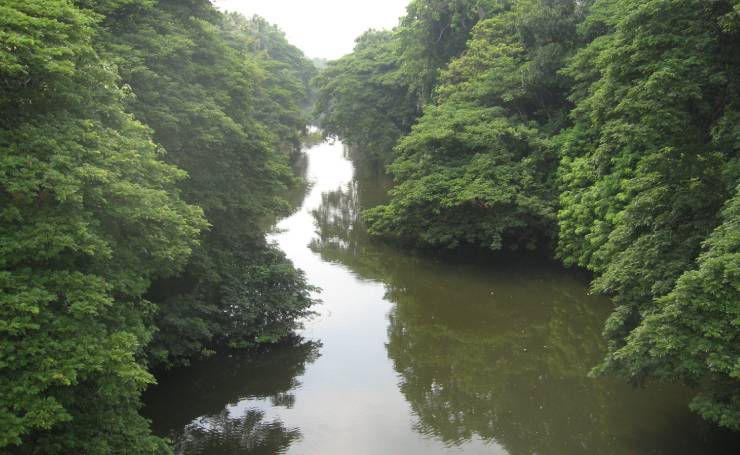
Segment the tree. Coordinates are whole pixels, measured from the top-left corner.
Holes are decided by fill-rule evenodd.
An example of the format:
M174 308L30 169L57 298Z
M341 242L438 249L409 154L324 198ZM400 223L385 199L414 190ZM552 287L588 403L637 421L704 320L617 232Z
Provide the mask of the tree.
M96 54L94 47L98 17L61 0L29 2L11 0L0 7L0 27L3 44L0 48L0 216L4 220L0 226L0 389L0 447L13 446L15 451L35 453L105 453L126 450L130 453L165 452L164 442L150 435L147 422L137 414L140 391L154 380L144 366L142 351L151 336L153 306L142 297L152 279L173 274L181 270L205 225L200 208L184 203L175 184L187 177L183 171L161 161L162 150L152 142L151 131L123 110L128 93L119 88L116 67Z
M740 192L735 194L723 211L724 222L715 229L704 244L705 250L698 258L696 268L682 273L670 293L657 299L654 306L645 312L641 325L630 333L624 346L609 355L608 363L632 378L648 375L670 381L680 380L699 387L700 391L691 403L691 407L705 418L727 428L737 428L740 421L740 388L738 384L738 360L740 356L740 251Z
M180 362L219 346L237 347L284 337L313 302L305 277L264 236L265 224L287 205L278 195L294 181L287 162L304 122L298 105L313 68L274 28L259 29L275 51L273 57L252 47L258 37L239 30L240 18L230 22L207 1L102 0L46 0L35 2L11 0L0 5L0 240L0 444L16 453L168 453L165 441L151 436L147 421L138 414L140 392L155 380L146 368L150 362Z
M738 427L736 399L737 379L710 360L699 367L694 352L697 341L677 343L673 334L702 321L710 326L732 326L732 309L726 309L726 296L718 289L710 313L675 312L689 285L703 261L696 262L705 241L720 224L720 211L732 195L738 182L737 151L737 125L738 61L731 43L736 40L738 30L732 1L705 2L688 0L636 2L627 0L596 3L591 26L606 33L597 37L576 56L566 73L575 81L573 118L576 124L562 135L563 153L560 172L559 255L567 264L577 264L595 271L594 290L612 295L617 307L605 326L605 334L611 341L611 352L597 372L614 371L638 383L651 375L701 386L701 396L710 396L720 400L709 406L702 397L694 406L706 417L732 429ZM721 338L710 337L701 342L708 353L720 349L732 332L724 331ZM687 365L675 361L672 355L686 356ZM718 261L725 259L732 262L733 255L718 255ZM669 325L659 327L656 318ZM693 372L684 368L693 363Z
M547 2L521 1L508 10L480 22L474 29L466 51L460 58L453 60L442 74L433 105L428 105L412 132L397 143L395 160L389 168L397 182L389 204L367 211L367 217L371 232L424 245L450 247L471 244L493 249L509 248L534 248L540 243L548 244L555 231L555 183L553 178L557 163L556 149L550 137L566 124L566 114L569 104L565 98L568 85L557 72L571 53L576 39L575 28L581 14L577 2L561 2L551 5Z
M123 78L137 96L128 107L154 130L156 140L168 149L167 159L191 175L180 187L187 200L202 207L211 226L182 274L153 284L148 296L159 304L158 331L150 348L152 361L168 364L186 363L194 356L206 355L223 346L235 347L278 338L290 331L313 303L304 277L275 246L265 243L265 229L274 217L287 210L287 203L280 195L296 182L287 164L306 122L300 110L300 100L305 99L305 84L314 68L275 28L259 18L248 20L235 14L221 15L207 1L173 2L164 0L131 14L108 14L105 50L117 59Z
M398 138L407 133L417 114L416 99L401 71L402 60L398 53L398 40L393 32L380 32L371 30L366 32L357 39L354 52L338 60L330 62L315 81L318 97L315 109L325 134L339 137L354 150L356 158L372 162L384 164L391 160L392 149Z
M402 71L410 82L412 91L416 94L420 104L424 104L431 99L432 93L437 84L438 72L446 66L448 62L457 57L465 50L470 33L478 21L504 10L510 2L505 0L412 0L407 7L407 13L402 19L398 31L401 48Z
M684 382L699 389L691 408L722 426L738 429L738 353L726 345L734 340L737 313L733 238L735 193L740 175L738 164L740 65L735 47L740 29L737 0L607 0L585 1L524 0L493 2L417 1L412 2L398 30L394 53L404 62L397 69L407 88L423 106L423 113L408 134L388 136L397 140L389 169L396 180L389 202L364 213L372 233L415 245L450 248L471 244L491 249L548 246L556 242L555 254L567 265L584 267L594 272L593 291L612 296L616 307L604 326L611 351L593 373L614 372L638 384L651 377ZM374 104L348 92L341 100L361 114ZM324 87L350 87L338 72L325 71ZM359 131L356 120L335 133L347 138ZM359 53L344 57L348 73ZM319 107L329 113L334 106L328 101Z

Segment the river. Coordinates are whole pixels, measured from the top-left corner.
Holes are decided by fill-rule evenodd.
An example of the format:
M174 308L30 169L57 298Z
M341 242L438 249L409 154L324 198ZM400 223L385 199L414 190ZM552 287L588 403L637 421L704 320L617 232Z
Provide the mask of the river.
M323 143L307 150L304 171L310 185L296 211L278 224L272 238L321 290L317 313L294 338L251 352L219 355L161 375L158 384L147 392L145 414L152 419L155 433L172 438L178 454L534 454L551 455L592 454L728 454L738 447L738 436L709 426L687 410L688 392L679 386L652 384L643 389L633 388L618 380L586 377L605 350L600 330L611 307L608 299L588 294L587 278L544 258L511 254L501 258L482 255L442 256L399 250L368 237L358 219L358 211L382 201L389 185L387 179L352 167L340 143Z

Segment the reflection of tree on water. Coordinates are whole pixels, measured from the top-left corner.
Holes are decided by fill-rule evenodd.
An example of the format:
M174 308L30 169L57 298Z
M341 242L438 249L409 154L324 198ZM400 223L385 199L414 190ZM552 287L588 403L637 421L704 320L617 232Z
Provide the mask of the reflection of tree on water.
M293 185L288 190L283 196L287 200L290 209L287 215L282 213L280 217L285 217L291 214L298 210L303 202L310 188L307 177L308 165L308 156L304 151L293 155L291 161L291 167L294 176L299 180ZM273 225L278 219L273 219Z
M300 438L301 434L298 429L287 429L281 421L264 422L265 411L250 409L242 417L232 418L225 409L220 415L201 418L187 425L181 432L177 433L173 440L175 452L179 454L196 454L241 453L247 451L251 454L269 454L280 453L287 449L291 443Z
M512 454L637 453L708 453L700 433L714 431L686 412L684 400L670 394L677 389L653 388L653 392L639 394L616 381L590 379L587 374L605 352L600 330L610 307L605 299L587 296L585 284L552 263L510 256L486 265L457 264L396 250L367 238L358 215L364 207L362 181L322 196L322 206L313 212L318 234L311 247L326 260L342 263L364 278L383 281L387 289L386 297L395 304L389 318L387 352L400 376L400 389L416 416L415 430L455 447L475 438L498 442ZM709 451L721 453L720 447Z
M300 385L298 378L304 373L305 367L319 356L319 344L295 336L281 343L260 348L254 352L215 356L184 369L178 369L162 374L157 385L146 397L146 414L153 419L156 433L172 438L177 453L198 454L250 452L258 454L282 452L301 436L300 429L287 427L278 418L267 415L267 409L293 406L296 397L290 392Z
M376 169L360 167L355 169L355 178L345 186L321 195L322 201L318 208L314 209L312 213L317 227L318 238L314 240L311 246L313 250L321 250L335 248L349 248L354 255L360 252L357 248L361 248L368 243L373 243L375 247L380 247L379 243L374 243L367 235L360 217L360 211L370 204L375 205L387 200L387 190L393 185L390 177L383 173L382 169Z
M587 306L574 305L567 291L553 286L556 295L546 304L517 301L521 296L496 298L486 295L486 288L466 293L466 300L477 298L488 303L460 309L453 291L430 283L429 289L419 288L392 293L396 306L391 316L387 349L396 369L402 375L400 389L411 405L418 419L417 428L419 432L437 437L450 444L458 444L475 436L501 443L512 453L604 453L609 447L608 419L603 398L608 391L586 377L589 368L598 357L601 345L593 310ZM450 323L447 306L458 307L458 311L469 311L468 315ZM535 291L534 300L546 298L548 284ZM577 335L567 327L590 328Z
M323 260L347 265L365 278L380 279L388 273L385 266L379 267L388 253L393 251L391 247L368 236L359 214L369 203L381 203L386 197L386 192L390 185L389 178L377 172L363 172L347 185L336 190L321 195L322 199L320 206L312 211L316 227L316 236L308 246L314 251L320 253Z
M321 195L322 201L319 207L313 210L312 214L319 228L317 232L318 238L312 242L312 248L321 248L331 247L351 250L355 252L358 245L357 238L359 218L359 209L356 182L351 182L345 190L341 188Z

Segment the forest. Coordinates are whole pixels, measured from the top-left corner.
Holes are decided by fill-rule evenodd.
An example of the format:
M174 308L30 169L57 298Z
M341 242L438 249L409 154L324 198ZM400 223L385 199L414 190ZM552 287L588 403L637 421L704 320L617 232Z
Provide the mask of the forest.
M395 29L365 31L349 54L332 61L308 57L268 20L219 10L208 0L1 0L0 13L0 454L172 454L172 441L152 433L151 422L142 415L142 395L158 374L205 360L230 373L239 392L221 391L229 403L250 386L268 389L276 402L288 395L295 377L319 357L320 342L294 336L302 322L314 314L318 290L268 235L276 220L292 212L291 196L307 185L294 168L313 123L325 138L342 140L352 160L394 179L386 201L356 213L375 242L395 251L487 251L505 262L509 254L543 254L589 276L591 293L608 297L613 304L602 331L569 334L568 317L590 320L598 313L567 292L555 296L556 337L544 312L511 328L489 312L474 328L441 331L438 323L451 309L432 300L454 301L459 291L438 287L438 275L414 270L415 260L354 256L360 276L389 282L387 293L396 304L388 316L386 355L402 379L397 384L425 428L442 421L445 443L476 435L505 440L522 452L551 448L571 428L559 420L560 408L577 408L555 389L537 389L551 408L535 430L509 416L523 411L515 400L492 411L480 405L487 389L505 396L515 375L487 362L492 351L505 362L512 346L535 340L578 339L577 353L557 347L528 361L526 368L536 373L541 359L572 385L608 376L636 386L657 382L684 384L693 392L689 408L713 426L740 431L740 0L411 0ZM260 345L277 354L261 368L290 371L286 383L264 384L242 356ZM312 212L319 234L334 239L331 207L353 204L341 190L323 195L322 209ZM483 300L494 293L477 282L467 293ZM279 427L288 442L301 439L299 429ZM310 247L330 259L333 251L318 239ZM412 288L423 298L420 303L403 294ZM414 272L387 278L395 267ZM454 377L444 360L465 372ZM598 353L602 337L609 344L605 356ZM608 445L606 433L587 436Z
M0 451L43 454L168 453L166 440L152 436L148 423L139 413L141 392L153 381L152 369L185 364L221 348L238 348L275 340L289 334L314 302L306 278L264 235L272 220L289 209L283 194L301 183L289 169L305 128L310 99L308 85L316 71L314 65L274 26L260 18L220 13L206 0L4 0L0 5L0 341Z
M652 380L683 383L696 390L689 408L718 426L740 430L740 76L740 1L732 0L412 0L397 28L387 31L370 30L358 38L353 52L329 64L316 78L316 112L325 135L338 137L350 146L353 157L387 168L394 178L389 201L362 213L371 233L395 244L442 250L471 247L501 251L546 251L566 265L592 272L591 292L610 296L615 305L602 330L610 349L589 374L618 376L638 386Z

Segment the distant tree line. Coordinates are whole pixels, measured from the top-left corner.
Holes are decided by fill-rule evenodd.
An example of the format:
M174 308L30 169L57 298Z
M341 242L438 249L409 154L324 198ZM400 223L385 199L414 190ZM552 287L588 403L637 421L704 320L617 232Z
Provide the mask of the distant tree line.
M604 329L610 350L592 374L616 373L637 384L650 378L684 382L698 391L690 406L706 419L735 430L740 428L740 56L740 0L412 0L398 27L391 31L369 31L358 38L354 52L328 64L316 79L318 98L316 110L326 134L341 137L360 159L386 164L396 181L388 203L364 212L371 233L408 244L438 248L474 245L495 250L548 248L566 264L593 271L593 291L611 295L616 306Z
M315 73L314 65L273 26L261 19L219 12L206 0L3 0L0 11L0 452L48 454L169 453L167 442L151 435L148 422L138 414L140 394L153 380L149 367L182 364L219 348L247 346L287 336L313 303L305 277L276 247L265 240L266 226L289 207L281 195L298 182L288 166L306 124L304 112L310 101L308 86Z

